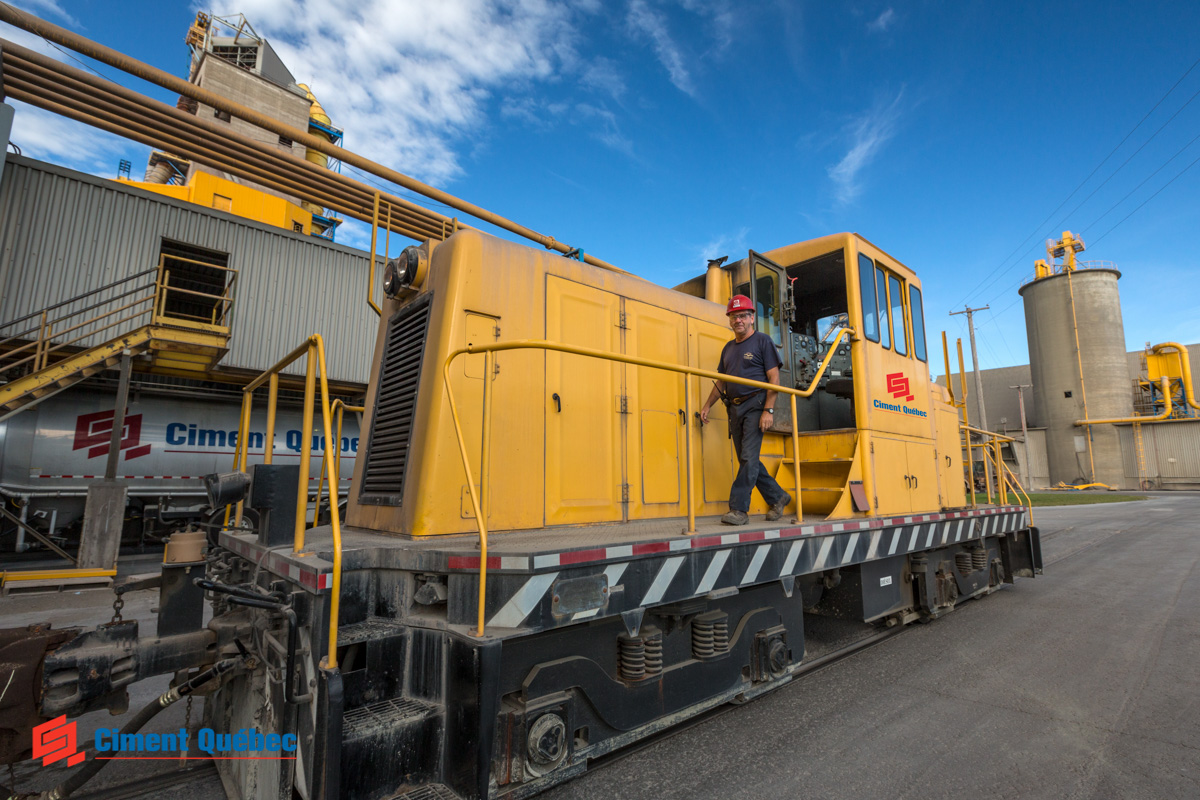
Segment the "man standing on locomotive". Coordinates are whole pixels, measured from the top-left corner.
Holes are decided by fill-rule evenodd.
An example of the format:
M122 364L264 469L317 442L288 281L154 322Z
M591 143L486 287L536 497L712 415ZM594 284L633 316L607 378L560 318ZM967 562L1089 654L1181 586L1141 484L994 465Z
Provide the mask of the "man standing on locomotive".
M720 520L728 525L743 525L749 522L748 512L753 489L757 488L769 507L766 521L779 520L792 499L779 485L760 462L760 452L763 435L772 425L776 392L734 383L716 382L700 412L701 420L707 425L709 410L719 397L725 402L729 413L729 429L739 461L739 469L731 488L728 512ZM781 362L771 337L755 330L755 316L751 299L743 295L735 295L728 304L727 315L734 337L722 350L718 373L778 385Z

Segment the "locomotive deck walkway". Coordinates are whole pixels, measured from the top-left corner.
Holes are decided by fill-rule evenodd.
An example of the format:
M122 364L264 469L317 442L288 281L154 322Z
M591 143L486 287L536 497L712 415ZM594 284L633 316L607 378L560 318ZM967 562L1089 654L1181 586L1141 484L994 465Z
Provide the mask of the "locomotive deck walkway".
M1200 541L1195 522L1200 516L1200 494L1169 494L1130 504L1036 509L1047 573L962 607L941 620L922 625L839 664L541 795L546 800L604 797L614 800L783 797L856 798L1190 798L1200 795ZM50 620L57 625L104 622L111 614L108 592L90 591L46 597L28 596L0 599L0 627ZM173 765L168 762L130 762L110 766L80 792L84 796ZM215 777L208 773L170 791L179 800L218 800L224 796ZM154 593L143 591L126 596L125 618L137 617L152 631ZM66 773L41 767L17 771L21 790L46 789ZM81 741L98 726L118 727L127 719L98 712L80 719ZM172 731L182 724L183 709L174 705L143 730ZM137 709L165 686L166 677L134 686L131 708ZM161 797L161 788L122 792L121 797ZM144 561L134 571L153 569Z

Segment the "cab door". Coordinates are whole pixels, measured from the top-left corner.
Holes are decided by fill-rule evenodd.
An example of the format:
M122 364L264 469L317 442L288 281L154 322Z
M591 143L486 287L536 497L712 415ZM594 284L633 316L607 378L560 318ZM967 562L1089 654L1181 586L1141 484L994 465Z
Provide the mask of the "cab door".
M756 330L768 335L772 340L782 363L779 377L781 386L794 387L790 341L791 327L794 309L791 287L784 268L752 250L748 254L750 274L750 296L756 310ZM776 398L774 420L771 430L778 432L791 432L790 400L785 394L778 394Z

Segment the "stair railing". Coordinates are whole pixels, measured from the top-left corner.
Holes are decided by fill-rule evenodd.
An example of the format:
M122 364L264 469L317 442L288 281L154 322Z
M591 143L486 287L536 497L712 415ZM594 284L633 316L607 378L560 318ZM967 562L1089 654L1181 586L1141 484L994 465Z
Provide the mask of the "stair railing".
M227 327L237 283L237 270L171 255L170 260L188 262L231 273L221 293L199 291L171 285L171 273L166 267L167 256L163 256L156 266L7 322L0 324L0 368L7 370L23 366L28 372L37 372L49 366L65 348L86 349L88 340L106 331L119 330L105 338L113 338L143 325L188 322ZM168 300L182 295L212 306L211 314L204 316L168 308Z
M0 358L4 359L4 370L29 364L28 371L35 372L48 366L51 354L89 338L98 333L145 318L147 323L154 308L158 287L156 276L160 269L154 267L67 300L59 302L6 323L0 323L0 331L17 327L24 323L27 327L10 332L0 342ZM68 310L71 305L86 302L82 308ZM29 353L14 361L10 359L23 353ZM118 289L115 295L102 297Z

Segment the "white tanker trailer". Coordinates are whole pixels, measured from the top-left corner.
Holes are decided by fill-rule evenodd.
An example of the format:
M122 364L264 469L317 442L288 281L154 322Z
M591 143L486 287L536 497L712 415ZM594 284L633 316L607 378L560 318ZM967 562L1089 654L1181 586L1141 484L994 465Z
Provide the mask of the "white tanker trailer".
M240 406L236 402L208 401L142 393L128 404L116 477L128 483L130 503L127 513L126 539L156 533L161 526L163 535L184 520L201 518L206 502L202 476L231 470L236 446ZM0 494L7 509L35 527L57 538L76 540L89 484L104 477L110 443L115 394L85 389L65 392L0 423ZM301 419L299 411L280 409L277 416L273 461L279 464L298 463L301 451ZM359 415L345 413L340 444L340 494L348 492L359 443ZM267 410L260 408L252 413L249 452L249 464L262 462ZM314 430L310 468L312 491L316 491L325 441L318 416ZM15 526L3 523L0 551L23 551L34 545Z

